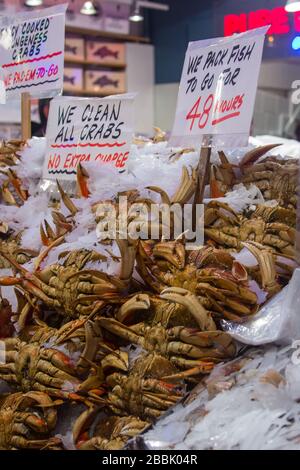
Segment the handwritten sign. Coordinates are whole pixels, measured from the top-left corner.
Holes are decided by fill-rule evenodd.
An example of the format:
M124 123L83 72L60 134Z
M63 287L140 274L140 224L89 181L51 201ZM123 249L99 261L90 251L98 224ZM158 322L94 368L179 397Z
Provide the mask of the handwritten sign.
M255 99L259 71L261 62L264 39L268 26L247 32L228 38L219 38L189 43L185 58L179 90L175 120L170 143L174 145L189 145L200 146L204 135L212 135L212 142L216 145L247 145L251 123Z
M135 94L125 94L101 98L78 98L60 97L54 98L51 102L46 136L47 140L47 149L43 172L43 178L48 179L75 180L77 167L79 163L94 161L102 165L112 165L120 170L124 170L128 159L133 135L133 103Z
M63 83L64 53L65 23L66 4L38 11L17 14L12 17L0 17L0 51L1 79L4 83L6 94L6 100L19 99L22 92L29 92L32 97L53 97L62 91Z

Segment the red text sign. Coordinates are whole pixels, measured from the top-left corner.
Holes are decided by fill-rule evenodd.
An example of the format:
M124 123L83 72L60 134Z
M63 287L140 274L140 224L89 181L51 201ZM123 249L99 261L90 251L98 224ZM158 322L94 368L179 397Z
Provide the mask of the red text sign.
M217 145L247 145L253 111L258 77L261 61L264 38L268 26L255 30L237 35L232 38L218 38L190 43L186 53L179 90L175 120L170 141L172 145L192 145L199 146L203 135L213 135L213 142Z
M236 33L240 33L263 26L271 25L267 34L274 35L279 35L286 34L293 31L300 32L300 11L294 13L292 17L292 21L290 21L291 15L286 11L284 7L277 7L273 9L261 9L247 13L235 14L229 14L224 17L224 36L230 36Z
M93 161L101 165L107 164L112 165L120 170L124 170L128 159L133 133L133 101L134 95L118 95L105 98L77 98L57 97L51 101L46 137L47 141L47 149L43 172L43 177L47 179L76 180L76 172L78 164Z

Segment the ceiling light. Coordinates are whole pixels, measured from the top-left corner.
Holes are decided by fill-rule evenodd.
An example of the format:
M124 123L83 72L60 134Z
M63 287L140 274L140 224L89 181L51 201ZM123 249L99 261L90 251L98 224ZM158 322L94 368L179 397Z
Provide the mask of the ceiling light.
M141 13L139 7L137 7L137 9L136 7L131 15L130 14L129 20L133 22L140 22L144 20L144 18Z
M128 19L133 22L138 22L143 21L144 18L141 12L141 8L146 8L156 10L164 11L168 11L169 10L169 6L167 5L155 2L146 1L140 0L136 0L133 4L132 12Z
M295 12L300 11L300 0L288 0L286 4L285 9L288 12Z
M81 14L90 15L97 15L98 11L93 2L91 1L85 1L80 11Z
M43 4L43 0L25 0L25 5L31 7L39 6Z

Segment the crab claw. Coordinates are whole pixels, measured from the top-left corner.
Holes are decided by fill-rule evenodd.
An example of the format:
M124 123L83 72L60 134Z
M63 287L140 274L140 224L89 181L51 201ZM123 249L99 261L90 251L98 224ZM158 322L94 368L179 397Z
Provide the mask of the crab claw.
M107 354L101 362L101 365L104 372L105 373L112 369L116 369L125 372L127 372L129 368L129 360L128 353L124 351L113 351L109 354Z
M124 323L133 312L140 310L148 310L150 307L150 299L148 295L146 294L137 294L122 305L116 315L116 319L121 322Z
M154 192L158 193L161 197L162 203L166 204L170 206L171 204L170 198L169 197L167 193L162 189L156 186L148 186L144 189L147 189Z
M258 262L260 268L261 276L262 287L265 288L269 295L273 295L280 290L280 286L276 278L276 266L274 257L270 249L258 243L249 241L248 243L244 242L241 244L245 247L254 255Z
M222 191L220 187L221 185L221 178L219 173L220 173L216 165L211 165L210 178L210 196L211 198L215 198L224 197L225 195L225 191Z
M216 330L216 326L212 318L202 305L196 296L189 291L185 289L177 287L165 288L161 293L160 298L173 302L179 303L188 309L195 319L199 325L200 329L203 331L211 331Z
M68 221L64 215L57 211L52 211L52 217L54 224L55 224L58 236L66 234L66 233L71 231L73 227L72 223L68 222Z
M26 201L28 198L28 192L21 187L21 182L19 178L18 178L16 174L13 170L9 169L7 173L10 181L12 184L18 195L21 199L22 201Z
M66 194L59 182L60 181L56 180L57 186L61 196L63 202L67 208L70 212L73 217L78 211L77 207L75 205L72 201L70 197Z
M90 426L99 410L99 406L91 406L81 414L80 415L75 421L72 432L73 432L73 440L76 446L78 446L84 441L88 439L88 435L86 438L83 438L84 433Z
M18 205L15 198L14 197L10 190L8 189L7 184L4 183L1 191L2 193L3 200L8 204L11 205Z
M185 259L186 253L184 245L178 241L173 241L169 242L161 242L156 244L153 249L153 253L154 257L160 258L164 259L173 265L178 269L183 269L185 264Z
M262 156L274 148L275 148L282 144L266 144L268 145L261 146L253 149L246 153L240 163L240 168L243 170L244 167L250 165L254 163Z
M159 127L154 127L154 131L155 133L153 137L153 143L157 143L166 141L166 132L161 130Z
M245 267L239 262L235 260L234 259L232 266L232 273L235 278L236 279L240 281L247 281L248 277L248 273Z
M4 222L0 222L0 234L7 234L9 230L9 228L8 224Z
M191 176L184 165L182 169L182 174L180 184L178 189L172 198L171 201L172 204L178 203L180 204L184 204L188 202L194 194L196 190L197 184L197 173L196 169L192 169Z
M53 230L45 218L44 221L44 227L42 223L40 225L40 232L41 240L44 246L49 246L54 239L56 238L55 234Z
M87 172L82 166L80 163L79 163L77 167L77 183L80 195L85 198L88 198L90 194L87 183L89 176Z

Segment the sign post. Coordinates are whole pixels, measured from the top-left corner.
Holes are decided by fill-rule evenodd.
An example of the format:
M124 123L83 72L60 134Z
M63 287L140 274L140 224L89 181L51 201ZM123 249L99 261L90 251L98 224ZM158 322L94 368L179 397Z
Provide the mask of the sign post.
M203 199L206 182L208 178L209 169L210 163L211 151L211 147L203 146L200 151L200 156L197 169L197 183L194 201L194 205L202 203Z
M26 141L31 138L31 100L29 92L25 92L21 94L21 129L22 141Z
M76 181L77 164L92 161L101 166L113 166L121 172L125 169L126 163L129 157L130 148L133 136L133 105L135 94L125 94L123 95L116 95L104 98L89 98L57 97L51 101L46 135L47 139L47 148L43 171L43 178L50 180L59 180Z

